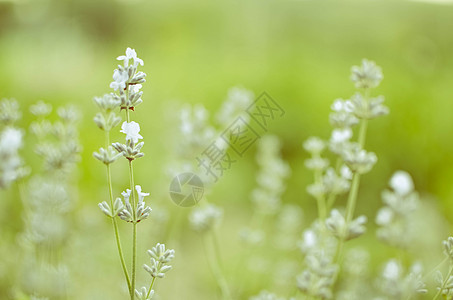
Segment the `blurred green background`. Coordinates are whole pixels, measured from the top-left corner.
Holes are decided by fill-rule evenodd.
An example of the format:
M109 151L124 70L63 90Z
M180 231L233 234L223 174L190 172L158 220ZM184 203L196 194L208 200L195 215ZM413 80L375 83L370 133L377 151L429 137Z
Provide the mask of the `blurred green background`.
M351 65L359 65L362 58L372 59L383 68L384 80L376 92L385 96L391 114L370 123L366 147L378 155L379 160L373 171L363 178L357 212L367 214L371 220L381 205L380 194L394 170L403 169L413 175L416 189L451 222L453 207L453 138L453 51L453 6L421 2L391 1L252 1L208 1L72 0L0 1L0 97L16 98L25 113L20 125L26 128L32 119L27 107L41 99L56 106L72 103L84 113L79 125L83 152L77 175L79 188L67 261L75 299L124 299L126 294L122 289L122 276L115 251L110 225L95 206L107 196L103 167L92 158L92 153L103 144L103 134L91 121L97 109L91 99L108 92L116 57L123 54L127 46L135 49L146 65L141 69L148 74L142 103L133 117L141 124L146 156L136 165L136 182L151 194L150 205L155 203L169 211L168 227L153 219L141 227L139 254L160 240L178 251L173 270L156 286L164 299L217 299L217 290L201 251L199 237L187 228L187 211L174 205L168 197L169 179L165 172L166 164L172 159L166 140L172 139L169 119L177 118L177 112L168 109L173 102L202 103L213 113L218 110L230 87L242 86L259 94L266 90L285 110L287 115L271 124L268 132L281 137L283 158L290 163L292 174L282 202L299 204L305 211L305 225L309 225L316 215L315 201L306 193L305 186L312 182L312 175L302 165L307 156L300 144L312 134L328 138L331 130L328 119L331 104L335 98L349 98L355 91L349 79ZM248 195L255 185L256 166L253 147L215 186L211 201L225 208L225 220L220 228L222 249L225 260L238 258L241 250L237 243L237 230L246 224L251 207ZM22 230L19 212L2 213L1 230L13 232L3 238L15 245L14 233ZM114 182L117 195L127 186L126 166L114 166ZM0 298L8 297L15 280L3 272ZM11 207L15 191L2 192L1 207ZM27 147L22 151L28 164L33 165L36 155ZM149 274L139 270L139 283L145 283ZM264 286L250 285L251 296ZM230 267L227 275L234 279L237 270ZM373 230L364 240L373 245ZM445 224L444 231L435 233L441 237L451 229ZM125 229L123 235L127 243L129 231Z

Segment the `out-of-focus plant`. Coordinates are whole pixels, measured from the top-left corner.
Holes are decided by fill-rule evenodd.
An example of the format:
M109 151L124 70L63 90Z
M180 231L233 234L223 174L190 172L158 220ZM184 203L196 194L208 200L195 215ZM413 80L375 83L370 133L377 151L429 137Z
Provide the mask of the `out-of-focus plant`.
M361 176L371 170L377 159L375 154L364 149L368 124L369 120L388 113L388 109L382 104L384 100L382 96L376 97L371 97L370 93L372 89L378 86L383 77L381 70L374 62L363 60L362 65L353 67L351 78L358 90L349 100L337 99L332 106L333 112L329 115L330 123L334 128L329 142L325 142L319 138L315 137L308 139L304 144L304 148L311 154L311 158L306 161L306 166L314 172L314 183L307 187L307 192L316 199L319 213L318 218L309 230L304 233L305 241L301 244L305 255L305 262L307 267L298 278L298 286L301 292L309 296L322 299L329 299L333 297L335 283L340 274L343 246L346 241L359 237L365 232L366 216L361 216L354 219L354 215ZM349 191L345 214L338 209L332 209L337 196ZM329 167L330 161L320 155L327 146L335 156L337 161L333 167ZM351 141L353 134L352 127L359 125L358 138L356 142ZM330 216L326 215L330 209Z
M71 221L69 216L74 206L74 172L81 148L79 144L76 123L79 118L79 112L72 106L57 108L58 120L52 123L46 119L52 110L52 106L41 101L30 107L30 112L38 119L30 124L30 129L37 139L34 149L42 161L42 172L34 171L28 183L20 185L23 199L25 228L20 240L24 250L24 263L21 267L20 286L21 291L32 298L55 299L66 299L70 294L70 273L66 265L65 246L70 236Z
M145 142L138 142L143 138L140 134L140 125L136 122L131 120L131 114L142 101L143 92L139 90L145 81L146 73L137 70L139 65L144 66L143 61L137 57L135 49L127 48L125 55L119 56L116 60L123 61L123 65L118 65L113 74L113 81L110 86L115 92L93 99L101 111L95 115L94 121L99 128L105 132L105 148L100 148L98 152L93 153L94 157L106 165L109 202L105 201L98 204L104 214L111 219L114 231L119 257L131 299L147 300L154 297L154 286L156 278L162 278L171 267L168 263L174 258L174 250L166 249L164 244L158 244L147 253L151 256L151 265L144 265L144 269L152 276L149 287L136 288L137 248L137 225L142 221L148 218L151 212L151 208L145 204L144 199L150 193L143 193L141 185L135 185L133 164L135 160L144 156L141 150ZM112 177L110 165L122 156L128 161L129 173L129 188L121 193L123 200L119 196L114 200L112 184ZM132 263L129 271L126 265L118 228L118 218L132 225ZM122 123L121 132L126 135L124 144L119 142L110 144L110 133L121 121L121 117L117 114L117 110L125 112L126 121Z
M0 157L0 188L7 188L15 181L26 175L27 171L23 166L23 162L19 155L19 151L23 144L23 131L15 126L16 121L20 120L21 114L17 101L13 99L4 99L0 101Z
M201 105L197 105L193 107L188 106L184 106L180 112L179 136L177 148L178 166L172 166L173 175L176 175L175 171L196 173L203 179L204 189L204 196L203 200L198 206L194 207L189 216L189 220L192 228L202 235L204 251L207 255L207 261L219 287L223 299L232 299L232 295L229 284L226 279L220 251L221 247L219 241L216 231L216 227L220 225L223 214L223 209L217 205L207 201L207 197L210 193L215 182L219 178L214 178L210 173L205 170L201 170L201 162L196 159L209 145L213 145L217 154L223 157L228 157L228 141L222 139L217 136L219 132L225 130L234 120L240 116L244 116L245 111L252 102L253 98L253 93L243 88L234 87L229 90L226 100L223 103L216 117L219 127L217 128L209 122L209 112ZM202 172L196 172L200 169Z
M296 245L296 236L291 234L294 230L298 231L301 224L301 211L299 207L289 205L283 206L281 198L286 188L285 181L290 174L290 170L289 166L281 157L280 153L281 143L277 136L267 135L259 139L256 160L260 168L257 178L257 187L252 191L251 198L253 206L253 210L250 217L250 223L239 232L240 238L246 247L245 252L241 255L241 259L246 261L240 263L248 268L244 269L256 274L247 277L254 278L267 272L267 268L261 268L256 262L259 258L263 261L270 261L281 262L274 257L264 256L265 250L274 245L282 252L282 257L285 250L294 250ZM287 272L280 272L277 276L287 277L285 273L292 273L285 265L284 270ZM269 293L263 291L258 297L271 297Z

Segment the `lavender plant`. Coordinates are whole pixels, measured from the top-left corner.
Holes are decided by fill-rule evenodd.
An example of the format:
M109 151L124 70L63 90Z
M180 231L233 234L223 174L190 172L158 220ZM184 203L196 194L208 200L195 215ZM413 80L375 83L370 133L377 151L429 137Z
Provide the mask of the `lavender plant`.
M286 187L286 180L290 174L290 170L289 166L281 157L280 151L281 143L277 136L267 135L259 139L256 160L260 168L257 177L257 187L251 192L251 199L253 206L249 224L240 230L239 234L242 241L246 247L244 252L241 256L241 264L246 266L251 275L250 278L254 278L265 275L269 266L261 269L255 260L260 259L265 264L273 261L278 262L275 258L265 255L267 249L274 245L281 251L290 250L295 244L291 237L291 233L295 227L300 226L300 209L289 205L283 206L281 199ZM286 277L289 270L286 266L283 270L288 272L280 272L279 276ZM273 234L276 231L284 234L273 236ZM247 283L244 281L243 287ZM266 293L264 291L260 297Z
M15 124L21 117L21 113L17 101L13 99L2 99L0 102L0 124L1 128L0 137L0 161L2 162L0 165L0 188L6 188L25 174L26 169L23 168L23 162L19 155L19 151L23 143L23 131L16 127Z
M143 61L137 55L135 49L127 48L125 55L119 56L117 60L122 61L124 65L118 65L113 74L113 82L109 85L115 92L93 99L101 111L95 115L94 121L99 128L105 132L105 148L100 148L98 152L94 152L93 156L106 166L109 195L109 202L103 201L98 206L105 215L111 219L119 257L131 300L132 299L148 300L154 297L154 287L156 278L163 278L165 273L172 268L168 264L174 257L174 250L165 249L165 244L158 244L148 252L151 258L151 265L144 265L144 269L151 275L150 286L136 289L137 247L137 225L142 221L148 218L151 212L151 208L145 204L144 198L150 194L142 191L142 186L135 185L134 174L134 162L145 155L141 152L144 142L138 142L143 138L140 134L140 125L132 119L131 112L135 111L136 107L143 102L142 97L143 93L140 89L145 81L146 73L137 70L139 65L144 66ZM114 200L110 165L120 158L124 157L127 161L129 169L129 187L121 193L123 200L119 196ZM132 225L132 254L130 272L127 267L122 248L118 226L118 218ZM120 132L126 134L125 143L117 142L110 144L110 131L122 122L118 112L124 111L126 120L122 124Z
M189 216L189 221L192 229L201 234L208 264L215 278L221 292L223 299L232 299L232 295L223 267L218 239L216 231L221 222L223 215L223 209L216 204L210 203L207 199L217 179L207 170L201 169L202 162L198 158L207 148L210 144L214 146L217 154L223 157L227 155L229 142L219 137L220 132L226 129L239 116L247 118L244 113L253 100L253 93L243 88L234 87L229 90L227 97L216 116L218 128L209 122L209 112L201 105L196 105L192 107L188 105L183 106L179 114L179 131L175 153L176 159L169 168L171 177L183 172L188 172L196 174L203 180L204 192L203 200L193 208Z
M73 183L75 166L79 159L80 146L78 140L78 131L76 125L79 114L74 107L60 107L57 111L59 119L52 123L46 119L52 109L50 105L41 101L30 107L30 112L38 118L30 124L30 129L37 139L35 151L42 160L42 171L34 171L28 183L24 186L21 194L24 207L24 213L25 229L20 238L24 251L24 261L21 272L21 291L33 298L40 297L47 299L66 299L69 294L69 272L65 262L65 246L69 238L71 224L69 216L73 208L75 200L73 196L74 185Z
M307 267L298 278L298 286L301 291L309 296L324 299L329 299L333 297L333 287L339 275L341 265L343 246L346 241L356 238L365 233L366 216L360 216L354 219L354 215L361 176L371 170L377 159L375 154L364 149L368 124L369 120L388 113L388 109L382 104L384 100L383 96L374 97L370 95L372 89L378 86L383 77L381 70L374 62L363 60L362 65L353 67L351 79L358 90L349 100L337 99L332 106L333 111L329 117L330 123L334 127L330 140L327 142L315 137L308 139L304 144L304 148L311 154L311 158L306 161L306 167L314 171L314 183L308 186L307 190L317 201L319 219L315 221L311 228L304 233L304 241L301 245L305 253L305 262ZM349 191L345 214L338 209L332 208L338 196ZM321 155L326 145L337 158L334 167L329 167L330 161ZM352 141L353 132L352 128L360 123L357 141ZM326 215L330 209L330 216Z
M389 245L399 248L406 249L414 242L418 235L414 228L415 217L414 214L418 207L419 201L418 194L414 191L414 187L412 179L408 173L404 171L396 171L390 181L390 185L393 191L385 190L382 194L382 198L385 206L378 211L376 218L376 222L379 226L377 233L378 238Z

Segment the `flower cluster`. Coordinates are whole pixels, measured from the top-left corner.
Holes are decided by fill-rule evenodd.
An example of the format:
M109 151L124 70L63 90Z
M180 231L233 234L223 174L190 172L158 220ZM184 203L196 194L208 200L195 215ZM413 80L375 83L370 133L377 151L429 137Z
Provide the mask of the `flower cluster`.
M195 209L190 213L189 220L191 225L194 230L200 232L206 232L210 230L216 226L221 220L223 215L223 210L215 205L213 204L206 204L206 205Z
M268 135L262 137L259 142L256 156L256 160L260 168L257 178L258 186L252 192L251 198L254 205L253 215L251 219L260 219L269 216L275 215L279 212L281 205L281 196L286 189L285 180L290 175L290 169L288 164L281 158L280 151L281 146L279 140L276 136ZM265 232L255 224L251 223L249 227L243 228L240 232L240 238L246 243L252 245L258 245L265 239Z
M7 188L16 180L26 175L26 169L23 168L23 162L19 155L19 151L23 145L23 131L15 127L14 124L21 116L18 103L14 100L4 99L0 102L0 128L3 128L0 132L0 188Z
M257 296L250 297L249 300L285 300L285 298L281 297L278 296L274 294L264 290L265 291L261 291Z
M274 243L283 250L287 250L292 252L297 245L297 241L300 234L300 228L302 228L304 219L304 214L302 209L298 205L292 204L284 204L280 210L279 214L277 215L276 224L277 233L274 238Z
M140 125L136 122L131 120L131 115L138 105L143 102L142 97L143 93L140 89L145 81L146 74L137 70L139 65L144 66L143 60L137 57L135 49L127 48L125 55L121 55L116 59L123 62L113 73L113 81L109 86L115 91L93 100L101 111L95 115L94 121L99 128L105 132L106 140L105 148L93 153L94 157L106 165L110 198L110 202L104 201L98 204L102 212L111 219L121 264L131 299L137 298L143 300L148 300L154 297L153 287L155 278L162 278L171 267L166 265L174 256L174 250L165 250L165 245L158 244L148 252L151 257L151 266L144 265L144 269L153 277L150 288L143 287L136 290L137 224L149 217L152 210L143 199L150 194L143 192L141 185L135 185L134 180L133 162L145 155L140 151L144 145L144 141L138 142L144 138L140 133ZM121 193L123 200L119 196L114 200L110 165L122 156L126 157L129 167L130 188ZM132 271L129 273L125 260L119 235L118 218L133 225L132 246ZM120 132L125 134L125 143L118 142L110 143L110 131L121 123L121 118L117 113L125 111L125 120L122 124Z
M147 218L152 210L149 206L146 206L143 200L145 196L149 196L149 193L142 193L141 186L137 185L135 186L139 200L134 214L131 204L129 201L131 194L131 190L127 189L126 192L121 192L124 199L124 204L120 210L118 214L119 217L126 222L137 223Z
M174 153L173 157L177 157L167 166L167 174L172 177L184 172L197 173L198 163L194 158L198 156L210 142L212 142L216 134L216 130L209 122L209 113L203 105L199 104L193 106L185 105L179 109L176 129L178 133L168 133L171 135L175 136L175 145L173 145ZM199 174L205 185L208 183L207 176L203 176L203 174Z
M144 264L144 269L154 278L163 278L168 271L172 268L168 263L173 259L175 255L175 251L172 249L165 249L165 244L158 243L157 245L147 252L150 257L151 262L150 266Z
M139 71L137 72L138 65L144 66L143 60L137 57L135 49L127 48L126 55L118 56L117 60L123 61L123 66L118 65L118 69L114 70L113 77L114 81L110 85L111 88L119 94L113 94L115 99L120 101L120 105L121 109L127 109L134 110L136 106L137 106L143 102L141 98L143 93L140 90L142 86L141 84L145 82L146 73Z
M437 270L435 276L435 280L437 284L437 293L434 299L441 295L446 299L450 299L453 295L453 237L449 237L442 242L444 249L445 261L449 261L449 271L447 275L443 275L441 271Z
M99 97L95 97L94 101L100 110L94 117L94 121L99 128L104 131L108 137L111 130L121 122L121 118L116 111L126 109L127 113L126 115L128 120L123 122L121 128L120 132L126 135L124 144L116 142L109 145L109 137L106 148L100 148L98 152L94 152L93 156L107 166L115 162L119 157L123 156L130 162L145 155L140 151L144 145L144 141L139 143L139 139L144 139L140 133L140 126L137 122L129 121L129 110L135 110L136 106L143 102L141 98L143 93L140 89L145 81L146 74L137 70L138 66L143 65L143 61L137 57L135 49L127 48L126 54L118 57L117 60L123 61L123 65L118 65L118 69L115 70L113 75L114 81L109 85L115 92ZM122 219L128 222L137 223L148 217L151 210L142 200L141 188L138 184L136 187L139 200L134 209L129 201L132 191L128 189L122 193L124 200L124 204L119 197L113 203L109 204L105 201L98 204L103 213L110 217L118 216Z
M154 294L154 290L150 290L148 293L148 289L145 287L143 287L139 290L135 289L135 296L136 296L138 300L149 300L153 298Z
M377 161L376 155L364 149L368 120L387 114L388 110L383 104L383 96L373 98L369 96L371 88L376 88L382 79L382 71L372 62L363 59L361 66L352 67L351 79L359 90L349 99L336 99L331 106L332 111L329 116L330 123L333 127L330 139L325 141L317 137L309 137L302 146L312 156L305 161L305 166L314 173L314 182L307 187L307 192L317 200L319 219L314 222L310 228L304 231L302 239L299 245L306 258L306 268L298 278L299 289L308 296L324 299L333 298L333 286L337 279L337 272L343 243L364 234L366 230L365 225L368 219L364 216L354 217L354 211L356 204L360 175L369 172ZM344 215L337 209L332 209L338 196L350 192ZM331 168L329 159L321 154L327 147L336 157L336 162ZM343 290L335 296L351 299L352 290ZM328 274L320 271L313 262L322 263L326 270L330 270ZM355 125L359 125L357 141L353 141L353 133Z
M280 149L281 147L279 139L275 136L264 136L259 140L258 151L256 158L258 164L260 168L260 172L257 176L258 187L253 190L252 195L252 200L257 210L264 214L274 214L281 205L281 194L286 190L285 179L290 175L290 170L289 166L280 156Z
M384 299L411 299L418 294L423 294L427 292L425 284L422 280L422 275L423 269L420 263L414 263L410 268L406 274L401 264L396 259L391 259L384 266L381 276L377 281L377 285L382 294L387 298ZM382 298L376 298L377 300Z
M336 295L336 299L343 300L357 300L370 298L369 297L371 287L365 279L369 276L369 266L370 255L365 249L359 248L352 248L345 253L342 278L340 287Z
M167 272L173 267L167 264L175 257L175 251L172 249L166 249L165 244L156 243L158 244L147 252L150 257L151 262L150 265L144 264L143 266L144 270L150 274L153 279L150 288L143 287L139 290L141 291L135 290L136 296L140 299L144 300L148 300L153 298L154 292L153 288L155 280L158 278L164 278L166 272Z
M11 126L15 123L21 118L22 114L19 108L19 106L18 102L14 99L2 99L0 102L0 124L7 126Z
M5 128L0 134L0 160L3 162L0 166L0 187L4 188L9 186L13 182L19 178L20 170L22 163L21 159L19 155L19 150L22 146L22 137L23 135L21 130L14 128Z
M381 68L375 64L376 63L363 58L361 66L353 66L351 69L351 81L353 81L357 89L363 89L374 88L379 85L383 78L383 76Z
M345 241L356 238L365 233L366 229L364 225L366 224L367 220L366 216L360 216L351 222L347 223L344 217L337 209L333 209L329 218L325 222L327 227L331 232L334 236Z
M65 173L69 173L72 167L79 161L80 157L81 147L78 142L78 132L76 128L76 124L80 117L79 111L74 106L61 107L57 109L57 113L60 119L55 122L51 123L43 117L51 111L51 105L39 102L31 108L37 116L37 120L31 124L31 129L35 134L38 139L38 143L35 152L42 157L45 170L56 170Z
M307 192L315 198L318 199L328 196L334 197L342 194L348 191L350 186L351 173L348 167L344 165L338 171L331 167L329 167L329 159L321 157L321 154L326 147L326 143L318 137L311 137L305 141L303 145L304 149L311 154L311 157L305 161L305 166L314 172L315 176L314 175L315 182L307 187Z
M396 171L390 180L390 185L392 189L383 191L382 198L385 206L378 211L376 218L376 223L380 226L376 233L379 239L393 246L404 249L413 243L418 236L418 234L414 229L415 218L414 214L418 206L419 200L418 195L414 190L413 182L411 176L406 171Z
M444 277L441 272L436 272L436 282L438 286L438 293L442 295L443 295L444 299L451 299L453 296L453 275L450 275L444 278Z
M52 110L52 106L40 100L37 104L30 106L30 112L38 118L30 124L30 129L36 136L38 141L35 147L35 151L43 161L42 175L35 171L27 185L24 200L24 205L27 209L27 218L25 218L25 231L23 235L25 263L23 267L23 276L22 289L29 294L52 299L59 299L67 296L68 272L62 261L51 260L53 254L64 251L64 247L69 237L71 225L68 216L73 206L71 171L75 167L80 149L78 142L78 131L76 125L79 114L73 107L61 107L57 110L58 120L52 123L46 119Z
M338 271L338 265L334 262L334 258L338 240L327 231L325 225L319 220L315 220L309 228L304 231L298 245L305 258L305 268L297 278L297 286L301 292L310 297L318 297L322 299L329 299L333 296L332 286Z
M448 237L448 239L444 241L443 240L444 249L444 253L452 262L453 260L453 237Z
M238 87L232 87L228 92L227 99L223 102L222 106L217 114L217 120L220 125L224 128L228 127L237 117L241 116L247 123L248 119L248 114L243 114L252 103L254 98L254 93L246 89Z
M338 271L338 267L332 261L331 257L320 250L320 252L315 252L305 257L305 260L307 267L297 278L297 286L301 292L311 297L322 299L331 299L333 295L332 292L332 284L333 284Z

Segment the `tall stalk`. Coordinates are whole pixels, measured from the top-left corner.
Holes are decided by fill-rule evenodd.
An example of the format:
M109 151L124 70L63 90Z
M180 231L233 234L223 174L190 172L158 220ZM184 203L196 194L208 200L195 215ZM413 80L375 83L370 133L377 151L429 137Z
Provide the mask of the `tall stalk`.
M131 299L134 300L135 296L134 290L135 292L136 273L136 269L137 247L137 224L134 220L133 225L133 230L132 253L132 275L131 286L132 292ZM134 177L133 164L132 160L129 160L129 174L131 194L133 211L133 219L136 220L136 211L135 206L136 208L135 186ZM129 124L130 121L130 115L128 107L126 110L126 119ZM128 97L128 90L129 86L126 84L126 97Z
M130 279L126 265L122 249L121 243L118 226L116 216L115 216L110 219L112 219L112 223L114 230L115 238L120 259L124 275L125 276L131 298L132 298L134 292L131 288L131 283ZM110 164L106 164L107 171L107 175L109 192L110 202L111 207L114 207L113 194L111 174ZM106 131L106 150L110 144L110 131Z

